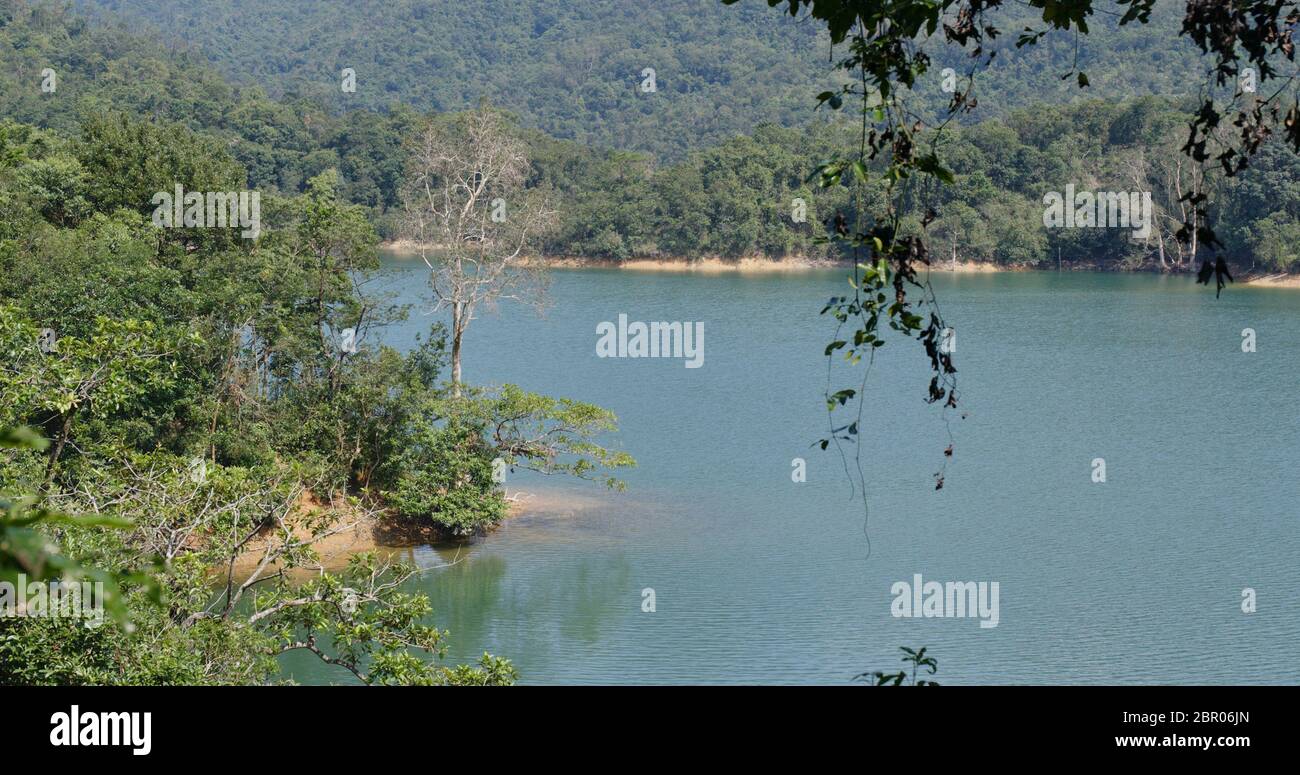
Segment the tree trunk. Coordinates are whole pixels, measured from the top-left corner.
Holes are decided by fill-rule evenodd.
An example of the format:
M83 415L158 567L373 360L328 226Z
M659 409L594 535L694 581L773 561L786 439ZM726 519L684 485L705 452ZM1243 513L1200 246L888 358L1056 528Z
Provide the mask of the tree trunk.
M42 492L48 491L55 475L57 464L69 436L73 416L70 412L64 418L55 444L51 447L43 480Z
M460 397L461 393L461 348L464 326L462 319L464 305L460 302L454 302L453 307L453 322L452 333L453 337L452 352L452 384L453 396Z

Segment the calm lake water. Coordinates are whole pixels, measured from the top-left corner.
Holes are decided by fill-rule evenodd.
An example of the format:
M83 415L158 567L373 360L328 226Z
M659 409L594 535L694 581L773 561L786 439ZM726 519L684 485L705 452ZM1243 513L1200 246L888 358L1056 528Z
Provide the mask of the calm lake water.
M638 458L623 494L596 485L516 473L507 487L533 494L537 508L471 545L412 550L423 567L458 561L421 577L440 627L451 630L449 662L473 661L485 650L514 659L524 683L846 683L860 671L897 666L899 645L931 648L943 683L1300 683L1300 498L1297 367L1300 362L1300 292L1230 286L1219 300L1189 278L1041 273L935 277L936 290L956 336L964 418L949 416L954 449L942 491L933 489L949 434L940 410L921 401L929 375L919 346L896 340L879 351L863 426L870 515L853 498L840 456L811 447L826 431L824 345L834 329L818 312L828 297L848 290L842 271L764 276L653 274L608 270L556 271L546 316L512 305L475 321L467 334L464 370L469 383L515 383L534 391L595 402L618 413L622 431L610 441ZM687 370L680 359L597 359L596 326L624 312L631 320L703 321L705 366ZM920 573L928 581L999 581L999 626L983 629L975 618L894 618L891 585ZM414 302L428 297L421 263L389 258L384 283ZM304 683L347 682L343 672L295 654L284 662L287 674ZM408 347L431 319L417 313L389 342ZM1243 328L1258 332L1258 352L1242 353ZM807 482L791 481L791 460L807 460ZM1242 612L1244 588L1256 590L1258 611ZM1105 459L1107 482L1092 482L1094 458ZM655 590L656 612L641 611L644 588Z

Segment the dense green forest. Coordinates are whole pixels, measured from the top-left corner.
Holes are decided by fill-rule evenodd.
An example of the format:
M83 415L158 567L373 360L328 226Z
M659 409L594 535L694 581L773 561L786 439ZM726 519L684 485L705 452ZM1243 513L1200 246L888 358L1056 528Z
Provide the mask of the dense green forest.
M1201 184L1212 194L1212 217L1234 263L1264 271L1292 266L1300 223L1294 160L1288 153L1267 150L1244 176L1225 183L1177 161L1192 98L1088 99L1094 93L1176 92L1172 69L1148 71L1157 79L1126 91L1108 56L1169 56L1149 49L1161 38L1127 29L1090 40L1093 88L1085 91L1037 76L1033 59L1013 60L1019 51L980 77L985 94L980 112L1000 105L1001 116L949 129L944 141L959 179L957 187L909 199L915 224L927 207L936 209L936 249L950 258L1014 264L1186 269L1193 263L1171 236L1181 221L1178 193ZM222 144L247 172L250 187L298 194L314 176L337 169L344 199L367 208L382 237L396 236L394 209L406 156L405 143L421 114L397 101L384 110L340 110L337 91L288 88L300 75L257 75L231 87L194 51L178 51L114 25L93 25L64 10L6 0L0 39L2 55L5 117L75 135L83 119L107 108L181 124ZM808 171L844 142L851 127L821 119L796 126L752 125L748 117L731 130L697 131L689 114L649 114L669 124L654 130L661 137L692 138L674 146L686 156L668 164L637 150L599 148L529 130L536 183L553 186L561 195L560 224L544 243L549 254L620 260L635 257L826 257L826 217L847 205L847 191L823 190L805 183ZM1150 238L1135 242L1112 230L1044 230L1041 223L1042 197L1069 184L1097 190L1152 191L1157 227ZM495 95L521 122L573 135L510 96ZM46 65L60 74L57 95L44 94L37 88ZM673 19L722 19L740 9L711 7L699 16L673 15ZM1044 99L1061 98L1061 104L1015 109L1036 92ZM610 122L574 114L568 119L587 127L609 126ZM754 105L753 112L771 119L786 115L777 107ZM226 26L194 22L194 36L213 34ZM808 205L805 222L792 218L796 198ZM257 25L259 34L297 29L287 25ZM411 75L398 81L436 84L442 78ZM265 66L275 57L233 57ZM765 37L769 46L792 32ZM318 25L311 34L325 35L330 25ZM561 100L539 102L558 111ZM553 22L569 30L577 21ZM182 11L167 16L179 25ZM404 51L372 46L365 51ZM358 29L340 21L338 30Z
M392 2L261 0L213 0L199 4L173 0L77 0L77 5L154 26L170 44L207 56L235 82L261 87L274 97L309 96L336 110L360 107L385 111L398 102L423 111L463 110L486 99L519 115L525 125L589 146L651 152L660 161L680 160L687 150L708 147L765 122L801 127L813 119L811 97L831 83L831 51L815 23L794 23L756 1L731 6L694 0L611 0L562 4L553 0L399 0ZM1195 86L1186 76L1199 68L1193 48L1167 45L1178 29L1180 10L1171 3L1158 6L1147 29L1118 28L1116 15L1100 15L1086 40L1055 31L1033 47L1018 50L1015 39L1024 28L1044 28L1036 10L1012 4L997 10L995 20L1003 34L988 47L998 53L979 90L980 107L969 117L978 121L1031 105L1094 98L1113 100L1146 95L1180 96ZM947 102L937 75L946 66L965 74L971 64L956 50L940 52L931 80L917 87L916 101L921 112L930 113ZM1093 81L1087 94L1047 74L1071 72L1077 60ZM344 95L338 86L343 67L357 71L357 92ZM641 92L642 70L654 68L657 92ZM1130 64L1136 61L1150 64L1137 72Z
M513 679L510 663L487 657L479 667L443 668L414 654L438 654L444 633L425 625L429 602L400 592L400 581L415 571L398 565L381 572L372 557L360 556L344 571L323 572L312 546L348 525L383 514L414 529L459 536L491 528L507 511L496 464L584 474L631 461L588 440L615 427L613 416L598 407L536 395L512 386L448 392L443 327L435 323L421 344L405 355L380 344L384 327L405 317L406 310L362 290L378 266L377 237L364 208L342 200L335 171L314 177L301 195L267 198L260 239L240 239L239 228L157 228L150 197L182 180L193 190L238 190L247 173L220 145L183 127L111 114L84 124L76 138L9 122L0 129L0 428L32 428L37 436L4 436L0 468L0 580L58 578L67 563L48 560L51 539L122 590L117 606L146 636L132 639L118 626L87 630L72 620L0 617L0 683L247 683L272 678L277 654L304 648L372 683L503 683ZM308 585L289 583L294 568L311 573Z
M162 55L152 67L147 44L119 33L95 33L61 11L5 4L2 50L21 64L6 68L6 120L0 124L0 581L11 584L58 579L95 581L109 586L107 609L123 626L87 627L76 617L0 616L0 685L43 683L258 683L276 679L278 654L306 650L364 683L501 684L515 680L511 662L486 655L478 665L440 666L446 633L430 626L428 598L401 591L415 569L361 553L344 568L325 568L315 546L344 530L379 519L435 538L475 534L498 524L508 509L497 468L507 465L588 477L632 462L593 440L616 429L612 414L595 406L531 393L516 386L447 386L444 326L434 323L417 347L404 354L381 344L385 327L405 318L408 309L364 290L379 264L371 209L351 201L333 163L307 180L269 187L260 203L258 238L241 238L241 228L159 221L157 195L180 185L193 192L239 191L261 174L231 152L235 129L276 127L275 118L243 120L237 112L267 110L309 132L311 116L233 92L183 59ZM43 102L26 100L28 64L57 49L65 79ZM77 80L86 71L98 74L93 90Z

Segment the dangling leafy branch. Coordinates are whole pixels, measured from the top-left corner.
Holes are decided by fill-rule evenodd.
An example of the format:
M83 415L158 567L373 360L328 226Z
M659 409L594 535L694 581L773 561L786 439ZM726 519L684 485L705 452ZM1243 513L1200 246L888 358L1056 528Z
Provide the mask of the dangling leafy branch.
M849 97L861 105L860 143L854 154L824 161L809 179L822 186L851 185L855 190L853 211L836 213L828 224L829 241L840 245L853 257L852 294L832 297L822 311L837 320L835 339L825 348L829 360L837 353L852 366L866 362L859 386L832 390L830 362L826 395L830 434L819 446L855 441L860 432L864 388L877 349L885 344L884 326L920 341L932 370L926 400L949 409L957 406L956 370L945 340L950 331L939 309L926 270L930 263L924 232L938 214L928 207L918 229L901 221L901 199L917 194L917 180L938 185L953 183L953 175L940 161L938 150L942 133L952 118L975 108L974 75L993 60L998 51L984 48L1002 33L988 18L1003 0L767 0L770 7L784 6L793 18L803 14L826 24L833 49L847 44L848 53L834 67L852 76L839 90L818 94L818 105L839 111ZM1224 113L1210 93L1190 125L1184 152L1198 164L1210 159L1209 142L1223 146L1214 157L1228 177L1240 172L1280 122L1293 149L1300 153L1300 99L1294 89L1296 74L1284 75L1276 67L1281 61L1294 62L1293 29L1300 20L1297 3L1280 0L1187 0L1182 33L1216 61L1209 77L1221 87L1241 74L1243 60L1258 69L1259 83L1283 81L1268 98L1253 98L1235 114L1236 144L1216 133ZM1023 29L1015 47L1033 46L1053 31L1073 33L1075 54L1070 73L1081 89L1090 85L1078 62L1078 37L1089 34L1089 18L1098 12L1116 17L1119 26L1148 23L1155 0L1114 0L1123 13L1090 0L1019 0L1020 4L1042 10L1043 30ZM906 97L931 67L924 45L942 30L941 42L967 49L973 62L963 89L954 92L943 120L933 127L907 108ZM1198 187L1181 195L1189 207L1177 240L1212 251L1222 248L1212 229L1205 191ZM1232 277L1223 255L1203 262L1197 282L1216 278L1216 295ZM834 412L856 402L857 419L836 425ZM876 208L867 206L868 183L883 185ZM1283 118L1279 102L1288 92L1293 105ZM1235 103L1245 95L1238 83L1232 97ZM936 489L943 488L943 469L936 474ZM945 462L952 454L951 443L944 451Z

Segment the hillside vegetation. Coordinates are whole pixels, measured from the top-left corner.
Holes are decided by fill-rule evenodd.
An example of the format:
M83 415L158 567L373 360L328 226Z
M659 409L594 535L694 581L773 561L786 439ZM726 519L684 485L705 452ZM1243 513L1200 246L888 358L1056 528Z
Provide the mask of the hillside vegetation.
M1030 58L1053 48L1014 50L1009 32L998 40L1011 52L980 81L982 90L1009 97L984 96L975 114L1002 113L949 130L944 153L957 176L957 185L910 196L907 205L916 229L926 208L935 208L934 247L944 258L1030 265L1079 263L1100 267L1189 269L1193 262L1172 237L1182 220L1177 194L1196 183L1211 191L1215 224L1234 264L1275 271L1294 266L1300 223L1295 156L1269 148L1240 179L1224 182L1179 162L1190 98L1153 97L1100 101L1090 94L1156 88L1176 74L1168 67L1139 71L1153 79L1138 83L1135 67L1108 69L1107 39L1121 52L1128 35L1156 61L1167 62L1153 44L1161 34L1139 37L1129 29L1092 41L1091 89L1031 72ZM340 111L335 78L312 90L300 72L309 56L283 74L249 75L283 60L283 43L266 57L231 57L251 68L232 86L195 50L172 50L153 37L110 24L89 24L79 14L44 4L0 1L0 59L13 65L0 70L0 105L9 119L75 136L83 124L110 110L183 126L223 146L242 168L251 188L288 194L303 193L310 178L337 169L341 196L365 208L382 236L394 236L407 142L422 113L397 101L385 109ZM557 190L560 222L544 243L549 254L616 260L638 257L823 257L834 254L825 242L827 219L850 205L847 188L818 189L804 181L818 162L850 144L851 127L820 119L782 127L779 119L814 116L806 107L786 114L753 104L752 113L766 118L708 138L689 124L663 130L681 157L674 161L646 152L598 147L535 130L526 132L534 168L532 183ZM1133 241L1123 230L1042 228L1043 196L1071 184L1082 190L1152 191L1154 225L1148 238ZM235 13L244 3L205 3L206 22L179 7L169 25L191 19L194 39L228 32L227 53L249 36L310 34L288 24L235 25ZM708 5L696 14L679 14L669 40L691 35L687 19L749 19L747 9ZM564 10L545 17L538 3L523 3L510 20L530 9L553 22L533 28L570 30L597 11ZM545 100L538 102L567 123L598 133L610 124ZM468 22L449 12L437 24L414 11L406 23L451 29ZM401 73L404 48L373 45L358 49L384 56ZM506 105L524 126L548 120L507 99ZM1013 109L1006 106L1031 98L1034 89L1062 104ZM59 73L57 94L41 93L41 70L49 66ZM496 72L482 59L480 75L461 82L487 90ZM328 41L329 4L309 33ZM786 79L802 94L814 87L793 68ZM100 3L127 14L144 13L144 3ZM650 112L641 126L689 117ZM789 23L764 40L794 43ZM438 77L395 80L434 90ZM796 199L806 203L806 219L795 220ZM692 91L672 104L685 107L700 95ZM365 29L372 21L343 24L338 30ZM319 43L303 50L315 57L329 48ZM719 62L731 43L714 42ZM1156 24L1177 25L1167 11ZM1171 38L1167 50L1188 51ZM213 24L224 10L231 23ZM351 98L370 99L361 87Z
M309 4L294 0L77 0L77 6L158 28L169 45L190 49L208 58L237 83L255 85L275 97L309 96L336 110L360 107L384 111L398 102L426 112L470 109L484 99L519 115L524 124L584 145L650 152L661 159L677 160L689 149L707 147L764 122L801 127L812 118L813 96L832 83L831 52L813 22L794 23L761 0L745 0L733 6L702 0L602 0L593 3L552 0L315 0ZM1177 96L1196 89L1198 66L1194 48L1174 39L1182 17L1176 4L1161 3L1144 29L1117 27L1117 16L1098 14L1086 39L1052 31L1038 45L1017 50L1016 39L1024 28L1043 29L1038 12L1011 3L992 14L1002 34L990 46L998 52L979 90L980 107L970 116L975 122L1039 103L1058 104L1093 98L1117 100L1146 95ZM970 65L961 52L946 49L917 93L918 110L927 113L947 103L937 75L946 66L963 73ZM1070 73L1076 60L1093 83L1086 93L1052 75ZM357 71L357 92L344 95L339 86L343 67ZM644 68L655 69L656 92L642 92Z

